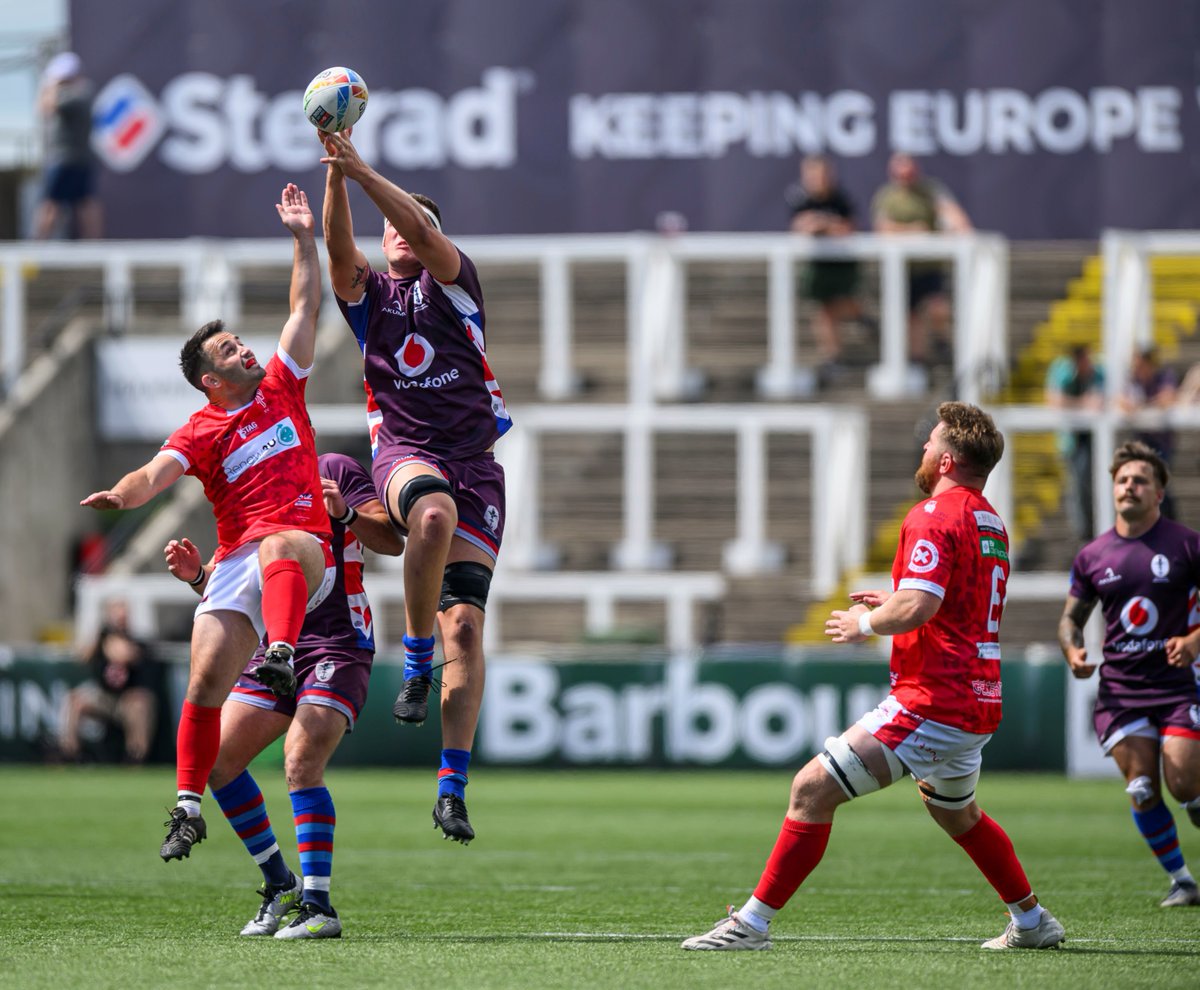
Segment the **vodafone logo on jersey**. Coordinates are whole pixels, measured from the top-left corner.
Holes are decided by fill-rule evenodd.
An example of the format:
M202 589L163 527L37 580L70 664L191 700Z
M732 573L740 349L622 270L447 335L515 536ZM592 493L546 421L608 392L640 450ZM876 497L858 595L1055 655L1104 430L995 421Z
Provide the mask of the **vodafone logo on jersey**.
M427 339L417 333L411 333L406 337L404 342L394 355L399 371L406 376L412 378L424 373L430 366L435 356L436 352Z
M1144 596L1134 596L1121 608L1120 617L1122 625L1129 635L1143 635L1150 632L1157 626L1159 619L1159 612L1154 602Z

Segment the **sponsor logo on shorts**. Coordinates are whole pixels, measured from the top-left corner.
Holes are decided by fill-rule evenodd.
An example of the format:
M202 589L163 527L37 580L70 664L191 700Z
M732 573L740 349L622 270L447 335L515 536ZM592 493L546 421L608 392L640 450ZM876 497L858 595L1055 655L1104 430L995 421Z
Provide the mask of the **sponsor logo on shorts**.
M1158 608L1152 600L1143 596L1133 596L1122 608L1120 614L1120 620L1125 631L1131 636L1141 636L1151 631L1156 627L1159 620Z
M331 660L322 660L315 667L315 675L318 681L323 682L327 682L331 680L336 668L336 664Z
M910 556L909 565L910 570L917 573L926 573L935 569L939 562L940 557L937 548L927 540L918 540L914 546Z
M237 480L246 470L298 445L298 435L289 416L268 429L260 436L251 441L240 446L226 457L222 465L227 481L232 482Z
M1169 580L1170 562L1168 558L1162 554L1156 554L1152 559L1150 563L1150 568L1153 575L1153 583L1163 583Z

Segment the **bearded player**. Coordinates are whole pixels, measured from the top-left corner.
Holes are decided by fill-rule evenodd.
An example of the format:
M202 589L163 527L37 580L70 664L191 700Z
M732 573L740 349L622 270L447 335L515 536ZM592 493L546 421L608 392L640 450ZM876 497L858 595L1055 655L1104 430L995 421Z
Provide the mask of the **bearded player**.
M166 440L159 452L146 464L124 476L112 489L89 494L80 504L100 510L130 509L143 505L186 473L201 479L216 516L218 545L205 595L196 609L192 635L189 677L177 735L177 800L160 853L164 861L189 856L192 847L207 836L199 804L219 750L221 706L264 633L270 645L254 676L277 696L291 697L297 688L292 658L306 611L320 605L337 576L330 544L331 529L322 496L314 439L305 404L305 386L313 364L317 319L322 289L313 218L305 193L289 183L275 209L294 239L289 315L272 358L264 368L246 345L217 319L200 328L182 348L180 364L185 377L209 402Z
M685 940L681 947L693 950L770 949L769 924L823 858L837 807L893 783L904 773L912 774L929 814L967 854L1010 910L1010 921L1002 934L983 943L983 949L1052 948L1064 941L1064 928L1039 902L1004 830L981 810L975 799L983 749L1001 720L1001 697L999 629L1009 571L1006 527L981 492L989 474L1002 455L1005 441L989 416L976 407L957 402L941 403L915 480L929 498L913 507L905 519L892 571L894 592L868 591L852 593L853 608L833 612L824 630L834 643L860 643L876 634L893 636L890 696L841 735L825 740L825 750L796 774L783 827L752 897L705 934Z

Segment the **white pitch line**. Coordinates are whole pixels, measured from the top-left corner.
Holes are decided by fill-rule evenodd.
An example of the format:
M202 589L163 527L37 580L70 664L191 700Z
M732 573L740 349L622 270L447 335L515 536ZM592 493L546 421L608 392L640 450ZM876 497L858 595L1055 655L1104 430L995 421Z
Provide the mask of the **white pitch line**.
M773 942L887 943L892 942L926 943L931 942L979 943L989 936L967 937L933 936L925 937L903 936L844 936L822 935L771 935ZM677 940L687 936L678 934L620 933L613 932L533 932L530 937L591 939L599 941L614 940ZM1068 934L1065 944L1136 944L1141 946L1150 945L1195 945L1197 940L1188 938L1128 939L1075 937Z

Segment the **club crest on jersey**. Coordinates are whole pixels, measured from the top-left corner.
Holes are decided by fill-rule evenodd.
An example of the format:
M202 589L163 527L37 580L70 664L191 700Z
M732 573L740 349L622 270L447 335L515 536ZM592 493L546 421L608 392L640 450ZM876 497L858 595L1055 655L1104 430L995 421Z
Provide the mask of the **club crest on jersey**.
M405 339L401 347L396 351L394 356L399 370L403 375L412 378L424 373L431 365L436 353L429 341L419 334L410 333Z
M1153 575L1153 583L1163 583L1169 581L1170 563L1169 559L1165 555L1160 553L1155 555L1151 560L1150 565L1151 572Z
M335 662L331 660L322 660L315 667L315 674L318 681L325 682L330 681L335 671Z
M933 544L925 540L918 540L914 546L910 556L909 565L910 570L917 573L926 573L935 569L940 561L939 552Z
M1122 608L1120 614L1120 621L1128 634L1138 636L1145 635L1155 628L1159 620L1159 613L1157 607L1153 601L1143 596L1134 596Z

